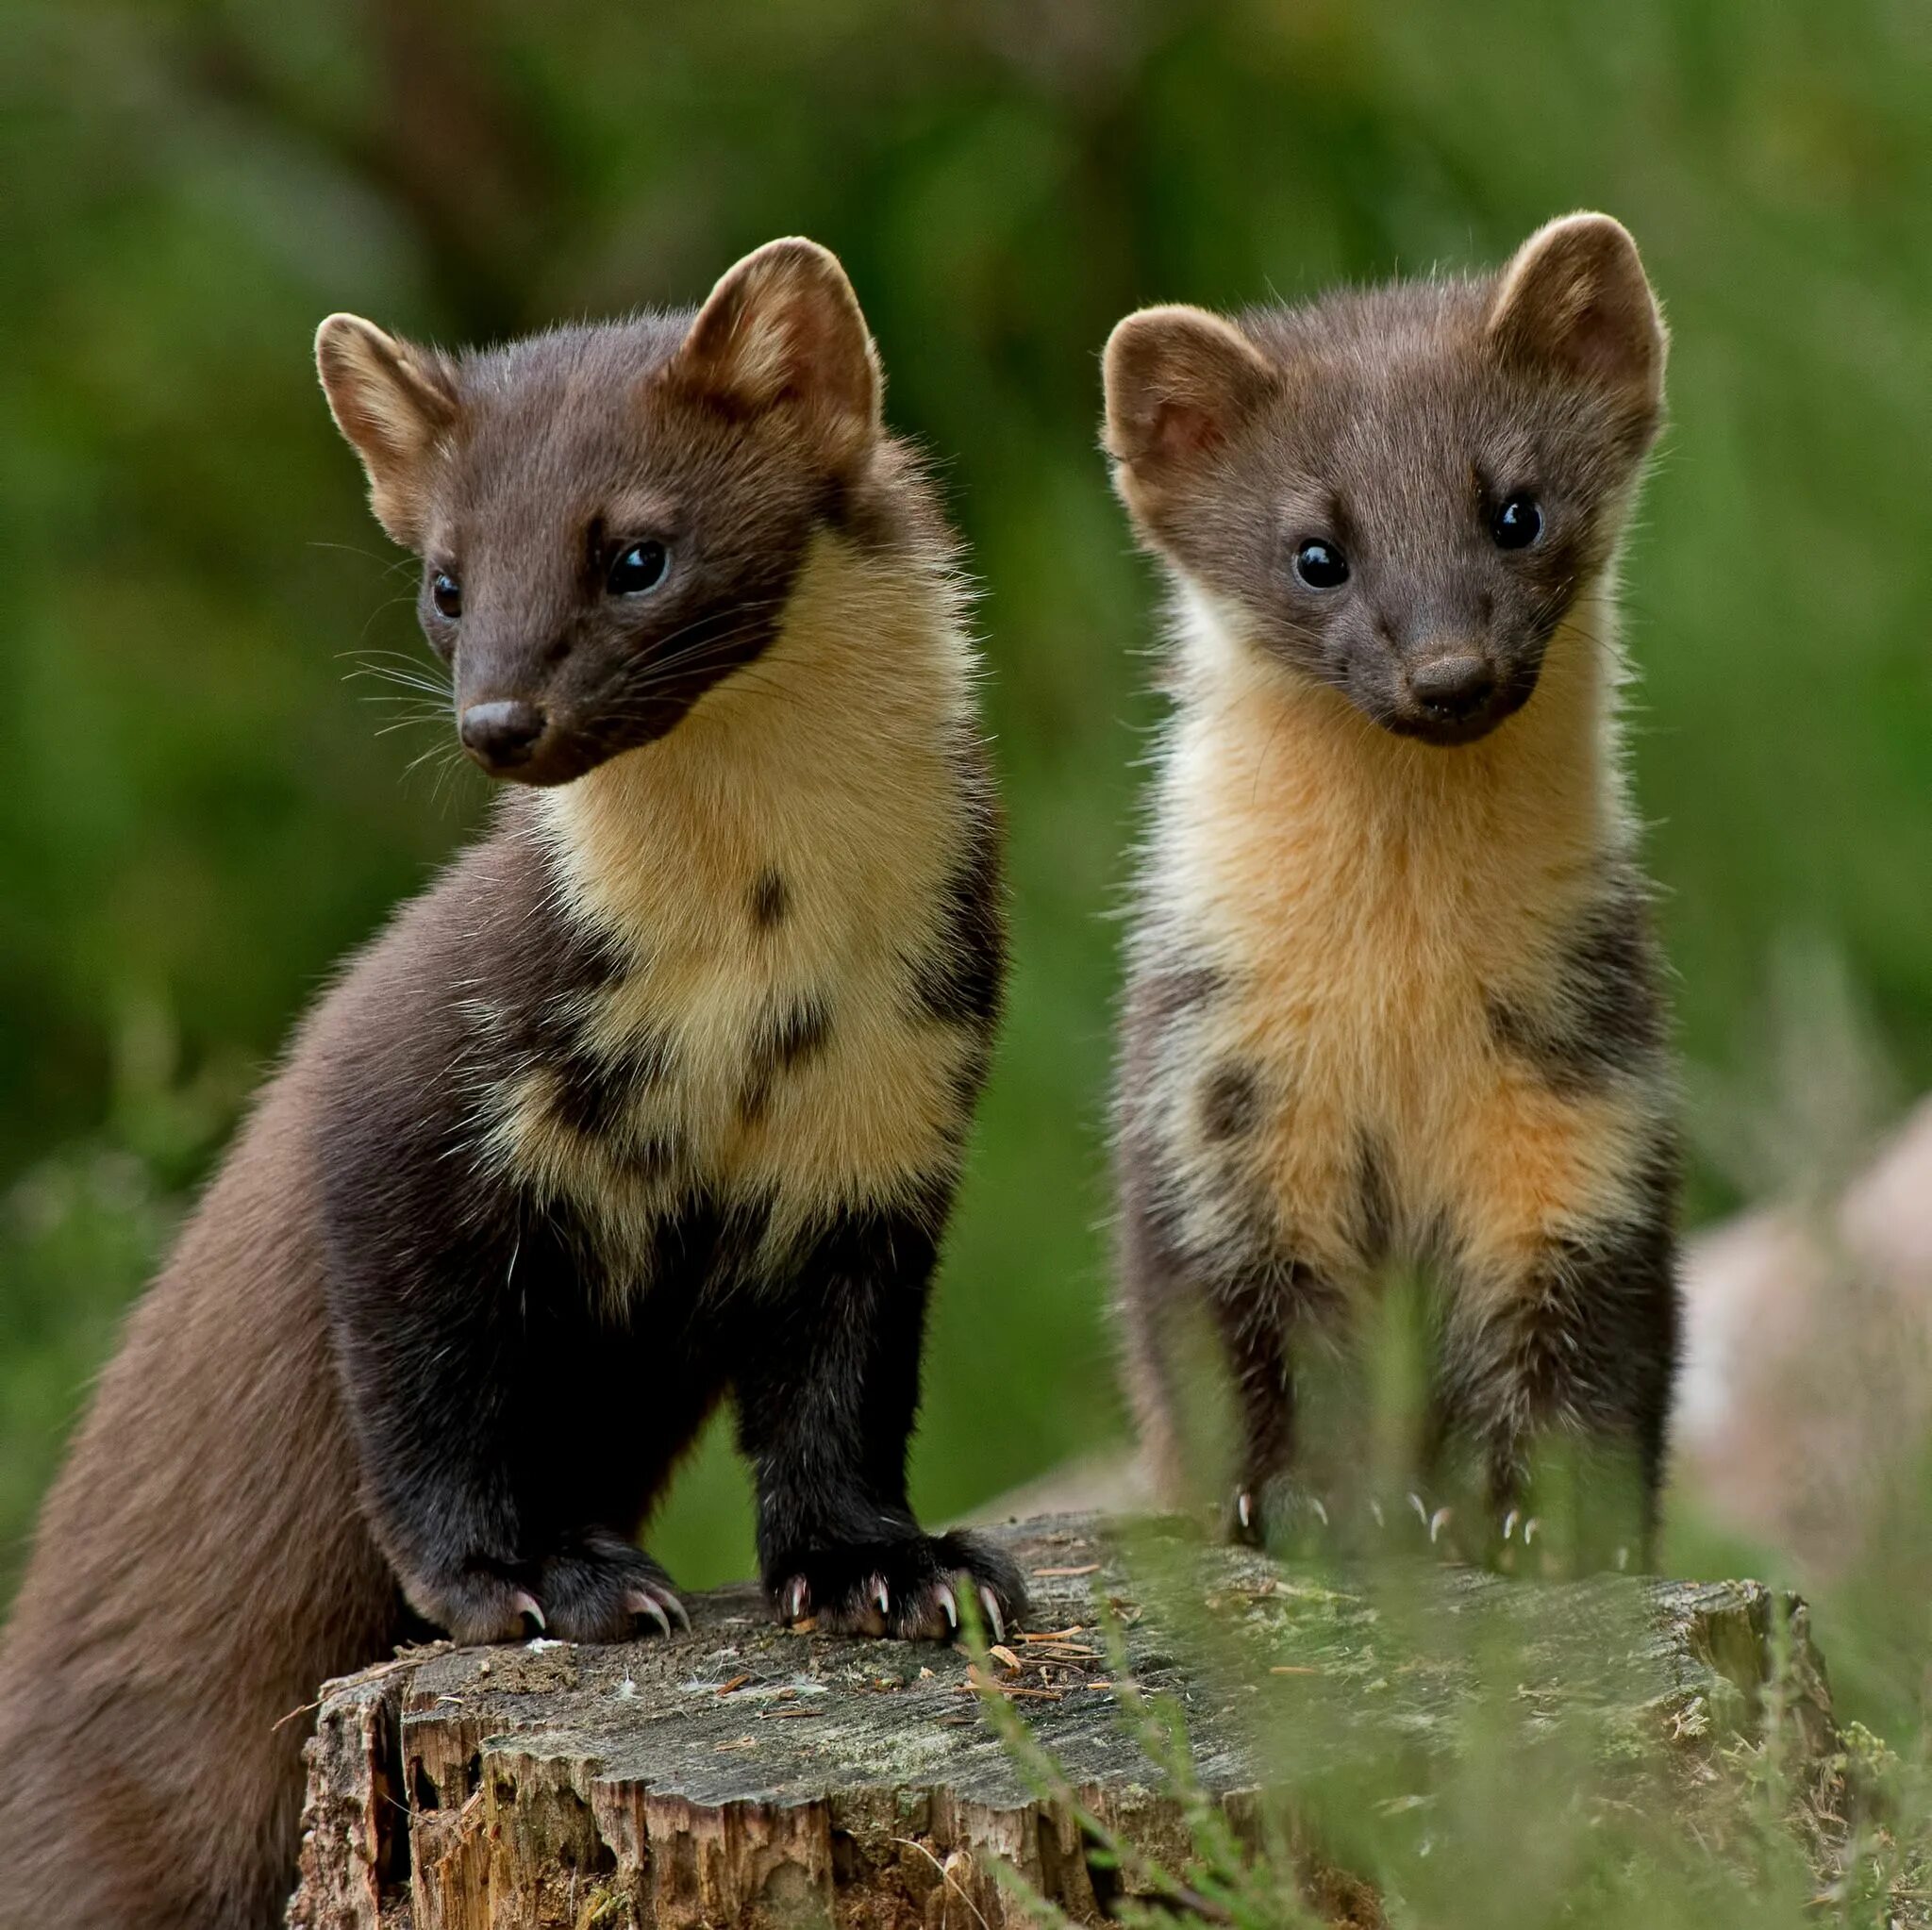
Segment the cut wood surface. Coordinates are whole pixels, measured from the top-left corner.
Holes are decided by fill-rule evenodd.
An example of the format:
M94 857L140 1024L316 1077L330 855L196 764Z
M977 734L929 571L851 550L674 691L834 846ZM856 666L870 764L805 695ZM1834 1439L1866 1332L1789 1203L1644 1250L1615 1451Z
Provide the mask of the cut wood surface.
M1001 1926L1028 1921L991 1869L1004 1861L1080 1922L1099 1921L1126 1877L1092 1864L1068 1805L1031 1789L981 1708L963 1652L942 1646L833 1639L777 1628L757 1589L739 1586L691 1599L691 1633L602 1648L544 1641L490 1649L425 1648L325 1689L312 1744L301 1886L289 1911L297 1930L623 1930L700 1925ZM1251 1733L1273 1697L1328 1695L1346 1705L1345 1722L1288 1724L1293 1746L1415 1756L1455 1749L1484 1652L1504 1648L1513 1694L1600 1725L1607 1753L1646 1754L1690 1788L1714 1781L1713 1748L1748 1716L1769 1673L1778 1603L1756 1583L1676 1584L1611 1577L1575 1584L1529 1583L1420 1564L1405 1572L1400 1602L1344 1590L1249 1552L1061 1516L995 1529L1029 1575L1035 1608L987 1672L1096 1813L1178 1864L1185 1839L1175 1797L1124 1724L1100 1624L1108 1613L1121 1624L1132 1680L1183 1700L1198 1778L1240 1820L1265 1780ZM1830 1744L1829 1706L1799 1607L1791 1623L1811 1747ZM1372 1901L1338 1874L1321 1881L1341 1917L1377 1922ZM1404 1606L1416 1611L1396 1670L1380 1654Z

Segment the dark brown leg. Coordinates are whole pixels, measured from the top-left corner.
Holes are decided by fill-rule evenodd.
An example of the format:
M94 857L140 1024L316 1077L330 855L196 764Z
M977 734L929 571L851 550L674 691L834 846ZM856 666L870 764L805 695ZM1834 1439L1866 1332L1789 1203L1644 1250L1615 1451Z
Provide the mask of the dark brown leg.
M1551 1563L1571 1570L1653 1563L1671 1398L1678 1357L1680 1317L1669 1218L1659 1215L1553 1245L1533 1277L1502 1311L1452 1334L1450 1377L1458 1420L1482 1445L1498 1550L1522 1549L1525 1532L1541 1540Z

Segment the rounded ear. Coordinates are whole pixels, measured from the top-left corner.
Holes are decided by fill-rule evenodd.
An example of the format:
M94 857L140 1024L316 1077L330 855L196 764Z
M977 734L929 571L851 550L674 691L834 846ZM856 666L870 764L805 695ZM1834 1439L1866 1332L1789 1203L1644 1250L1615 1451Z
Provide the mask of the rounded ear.
M358 455L368 478L373 510L389 535L411 548L420 544L427 504L430 461L437 441L454 425L458 414L454 371L444 358L392 337L362 318L337 312L321 323L314 341L318 372L335 423Z
M1169 470L1186 467L1224 441L1237 425L1276 385L1275 368L1234 324L1208 311L1184 305L1141 308L1115 325L1104 353L1107 452L1141 482L1156 482Z
M783 405L793 406L830 458L850 458L871 443L881 427L883 381L875 350L852 285L836 256L811 241L795 237L772 241L740 261L719 280L665 372L688 389L734 414L757 415Z
M1666 348L1665 328L1633 239L1621 224L1602 213L1576 213L1550 222L1524 244L1502 274L1487 324L1488 337L1498 351L1511 358L1550 367L1607 389L1653 414L1660 408Z

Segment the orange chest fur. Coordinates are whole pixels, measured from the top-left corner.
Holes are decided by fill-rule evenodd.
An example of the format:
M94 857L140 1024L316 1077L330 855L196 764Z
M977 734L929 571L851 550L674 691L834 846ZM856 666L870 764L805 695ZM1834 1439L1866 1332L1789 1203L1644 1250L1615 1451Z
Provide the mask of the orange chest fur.
M1484 994L1524 986L1551 965L1559 939L1598 877L1609 834L1591 739L1578 732L1567 756L1541 741L1560 720L1538 714L1538 703L1563 709L1571 696L1557 683L1483 744L1449 751L1389 737L1328 692L1259 687L1232 701L1183 714L1175 725L1158 809L1157 893L1169 913L1232 972L1254 1047L1397 1071L1436 1065L1450 1080L1467 1073L1454 1063L1481 1039Z
M1230 1193L1260 1197L1309 1256L1339 1271L1360 1260L1362 1170L1374 1161L1399 1243L1447 1225L1461 1247L1505 1273L1563 1225L1614 1210L1644 1134L1642 1107L1626 1092L1557 1094L1497 1041L1489 1017L1495 999L1541 1003L1561 971L1564 942L1622 834L1619 793L1607 760L1589 667L1555 657L1545 685L1524 711L1481 743L1451 751L1389 737L1334 695L1258 676L1183 706L1171 729L1156 808L1142 945L1207 966L1221 990L1173 1041L1163 1072L1165 1138L1208 1219L1225 1211ZM1216 1096L1252 1089L1254 1120L1237 1136Z

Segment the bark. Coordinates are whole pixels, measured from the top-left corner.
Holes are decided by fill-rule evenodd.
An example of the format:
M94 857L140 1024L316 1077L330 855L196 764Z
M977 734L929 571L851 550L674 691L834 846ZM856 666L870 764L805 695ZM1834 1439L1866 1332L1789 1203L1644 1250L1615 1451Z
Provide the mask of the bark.
M543 1642L491 1649L425 1648L324 1689L310 1761L301 1885L289 1912L296 1930L669 1930L670 1926L836 1924L858 1930L997 1930L1031 1920L991 1870L1003 1862L1079 1922L1097 1922L1136 1878L1093 1863L1065 1794L1030 1788L970 1687L965 1654L940 1646L835 1639L776 1628L756 1589L741 1586L693 1599L691 1634L604 1648ZM1690 1792L1717 1785L1721 1741L1747 1724L1772 1672L1777 1601L1756 1583L1678 1584L1619 1578L1552 1586L1424 1565L1403 1570L1399 1597L1351 1593L1249 1553L1076 1516L1024 1522L997 1530L1031 1576L1035 1610L988 1672L1089 1808L1177 1868L1188 1841L1178 1791L1146 1756L1119 1700L1123 1680L1176 1695L1185 1708L1195 1776L1240 1825L1253 1816L1266 1779L1255 1737L1293 1738L1297 1773L1318 1768L1320 1752L1417 1765L1455 1750L1483 1659L1456 1634L1480 1626L1529 1717L1579 1711L1608 1761L1640 1760ZM1783 1690L1797 1701L1801 1747L1821 1757L1833 1742L1827 1696L1797 1606ZM1379 1922L1368 1891L1310 1857L1306 1876L1338 1922ZM1402 1668L1385 1668L1393 1618L1409 1612ZM1116 1668L1099 1626L1117 1622L1129 1672Z

